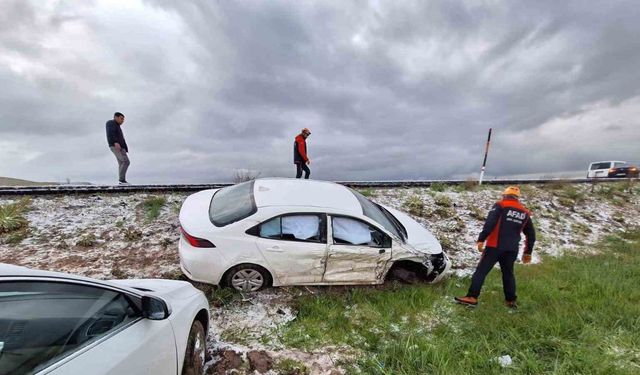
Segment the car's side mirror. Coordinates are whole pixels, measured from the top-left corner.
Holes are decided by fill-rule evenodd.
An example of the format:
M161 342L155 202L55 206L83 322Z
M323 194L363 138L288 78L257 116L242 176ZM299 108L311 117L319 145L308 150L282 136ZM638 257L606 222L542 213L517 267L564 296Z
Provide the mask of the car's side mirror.
M169 308L165 301L159 298L150 296L143 296L141 301L142 303L142 313L144 318L152 320L163 320L168 318L170 314Z

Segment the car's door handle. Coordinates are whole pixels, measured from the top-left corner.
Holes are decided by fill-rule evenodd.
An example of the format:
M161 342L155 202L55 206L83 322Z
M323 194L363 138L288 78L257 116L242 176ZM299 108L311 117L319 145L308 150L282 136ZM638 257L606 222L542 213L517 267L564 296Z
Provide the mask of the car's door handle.
M278 246L273 246L265 249L268 251L275 252L283 252L283 249Z
M379 252L379 254L382 254L386 252L386 250L384 249L380 249Z

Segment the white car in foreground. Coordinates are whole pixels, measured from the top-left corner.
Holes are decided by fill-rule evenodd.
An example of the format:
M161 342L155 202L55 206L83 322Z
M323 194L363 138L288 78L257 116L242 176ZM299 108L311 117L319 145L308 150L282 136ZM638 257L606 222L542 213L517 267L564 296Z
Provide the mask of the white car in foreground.
M435 282L441 279L451 264L439 243L429 231L404 213L372 202L359 193L339 184L321 181L289 179L259 179L225 188L201 191L188 197L183 204L179 216L182 234L179 244L179 251L182 271L192 280L219 285L229 286L242 291L255 291L266 286L299 285L382 284L390 272L407 271L427 281Z
M119 280L103 281L60 273L40 271L0 263L0 374L47 374L66 375L89 374L155 374L189 374L203 374L207 330L209 323L208 303L203 293L185 281L163 280Z

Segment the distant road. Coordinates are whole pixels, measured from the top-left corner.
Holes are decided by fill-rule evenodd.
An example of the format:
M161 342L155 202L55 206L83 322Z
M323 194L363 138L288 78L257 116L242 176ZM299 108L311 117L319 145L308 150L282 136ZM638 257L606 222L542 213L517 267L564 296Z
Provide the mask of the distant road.
M218 188L232 185L232 183L212 183L210 184L164 184L119 186L115 185L56 185L34 186L0 186L0 195L23 195L74 194L113 193L196 191ZM401 181L341 181L337 183L354 188L397 188L420 187L428 187L434 184L456 185L473 183L468 180L403 180ZM592 183L622 181L626 181L630 179L587 179L583 178L565 179L498 179L486 180L482 184L493 185L528 184L569 183Z

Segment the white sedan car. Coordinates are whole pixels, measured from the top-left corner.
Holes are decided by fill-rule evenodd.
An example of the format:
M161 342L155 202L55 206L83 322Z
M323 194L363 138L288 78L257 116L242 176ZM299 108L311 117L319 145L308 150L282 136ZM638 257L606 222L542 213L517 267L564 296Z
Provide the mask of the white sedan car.
M189 374L202 374L204 365L206 337L209 321L208 302L202 293L187 282L168 280L122 280L102 281L61 273L39 271L0 263L0 374L50 374L61 375L94 374Z
M441 279L451 264L438 241L428 230L402 212L374 203L359 193L339 184L321 181L289 179L259 179L224 188L202 191L188 197L183 204L179 216L182 234L179 244L179 251L182 271L192 280L219 285L229 286L242 291L255 291L267 286L298 285L381 284L390 273L409 272L431 283Z

